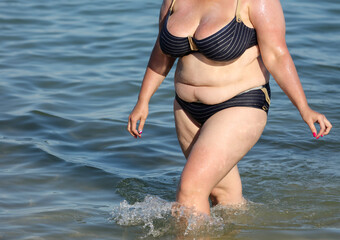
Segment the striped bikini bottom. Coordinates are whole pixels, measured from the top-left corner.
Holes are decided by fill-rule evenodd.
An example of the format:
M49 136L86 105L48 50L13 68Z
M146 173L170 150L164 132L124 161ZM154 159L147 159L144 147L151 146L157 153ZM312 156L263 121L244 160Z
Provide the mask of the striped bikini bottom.
M270 95L271 97L269 82L263 86L251 89L241 93L230 99L224 102L212 105L209 105L198 102L187 102L183 100L176 94L175 98L184 111L188 113L191 117L199 123L202 124L213 115L219 111L227 108L234 107L251 107L261 109L265 111L268 114L270 103Z

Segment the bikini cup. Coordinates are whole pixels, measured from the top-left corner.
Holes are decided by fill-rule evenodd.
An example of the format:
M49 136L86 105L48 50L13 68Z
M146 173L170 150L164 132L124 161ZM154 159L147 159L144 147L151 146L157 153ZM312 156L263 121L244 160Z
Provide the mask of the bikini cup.
M243 54L245 50L257 44L257 38L255 29L247 27L242 21L239 13L241 0L238 0L235 17L226 25L215 33L205 38L198 40L191 36L185 37L179 37L175 36L168 31L167 26L168 20L173 12L173 7L175 0L174 0L169 10L160 33L160 47L164 53L173 57L181 57L198 51L208 58L217 61L229 61L237 58Z

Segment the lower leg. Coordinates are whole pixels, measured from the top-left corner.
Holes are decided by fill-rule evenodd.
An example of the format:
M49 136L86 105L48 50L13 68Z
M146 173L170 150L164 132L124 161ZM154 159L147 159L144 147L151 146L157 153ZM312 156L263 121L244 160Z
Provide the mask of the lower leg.
M209 194L207 192L193 184L181 181L177 193L176 200L180 205L185 207L194 212L210 215L210 206L208 198L209 198Z
M211 201L213 206L215 206L219 204L222 205L237 205L241 204L245 202L245 200L243 197L242 192L232 192L229 190L224 189L214 188L210 196Z
M240 204L245 202L245 201L242 194L242 185L240 176L238 170L237 165L235 165L229 173L215 186L211 192L210 197L213 206L218 205L216 204L227 205L235 205Z

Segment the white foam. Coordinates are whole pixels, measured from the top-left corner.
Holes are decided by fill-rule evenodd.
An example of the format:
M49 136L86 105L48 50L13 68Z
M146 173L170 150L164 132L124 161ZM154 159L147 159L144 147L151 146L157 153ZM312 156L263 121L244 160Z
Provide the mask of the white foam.
M130 204L125 200L118 206L113 209L111 220L122 226L141 226L147 233L141 238L144 238L149 236L158 237L165 235L176 235L180 234L192 237L207 235L216 237L223 235L233 230L233 224L227 222L223 217L219 216L220 208L217 208L217 211L212 211L211 216L204 215L196 213L191 209L190 210L192 214L188 214L188 209L183 207L177 207L175 213L173 210L174 202L169 202L155 196L147 195L143 201ZM183 224L183 217L185 220L186 224Z

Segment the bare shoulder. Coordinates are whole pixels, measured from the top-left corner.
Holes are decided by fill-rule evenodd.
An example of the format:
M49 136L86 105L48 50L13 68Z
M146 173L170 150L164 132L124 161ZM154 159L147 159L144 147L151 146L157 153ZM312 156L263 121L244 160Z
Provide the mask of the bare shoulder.
M244 0L244 2L246 2L249 7L255 9L259 9L272 8L272 10L273 10L278 7L281 8L281 5L280 0Z
M249 12L249 16L250 20L254 26L255 29L267 29L267 30L272 28L278 30L285 31L285 22L282 8L280 0L246 0L248 3Z
M285 35L285 31L286 29L284 16L280 1L281 0L247 0L249 3L249 17L257 33L257 38L259 47L264 60L265 61L275 52L281 54L288 51L286 44ZM266 65L269 66L268 60Z
M246 0L248 4L247 3L249 10L249 15L252 20L271 21L278 19L283 17L283 13L282 8L280 1L281 0Z
M160 21L161 23L167 14L173 0L163 0L163 1L160 11Z

